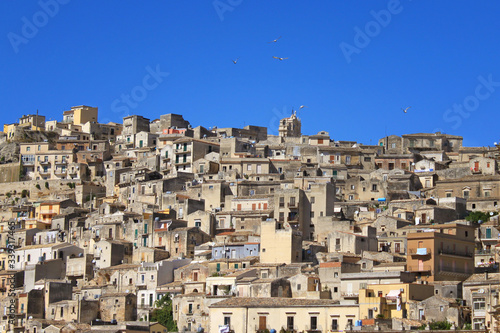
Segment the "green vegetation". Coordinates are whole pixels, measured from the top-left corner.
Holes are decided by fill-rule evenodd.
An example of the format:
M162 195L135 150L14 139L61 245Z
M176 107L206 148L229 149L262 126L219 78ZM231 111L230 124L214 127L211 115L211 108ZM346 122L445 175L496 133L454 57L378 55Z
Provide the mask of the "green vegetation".
M489 221L490 217L498 214L498 212L493 212L493 215L490 215L490 213L487 213L479 211L475 211L470 213L469 214L465 219L468 221L470 221L476 223L480 220L483 222L485 222Z
M177 332L178 330L177 325L173 318L172 301L169 292L160 299L155 302L156 309L153 310L150 320L152 322L157 322L163 325L167 328L169 332Z
M433 322L429 323L430 330L450 330L452 325L450 322L446 321L431 321Z
M45 184L45 188L48 189L49 189L49 184L46 180Z
M25 189L23 191L22 189L21 197L24 198L29 196L29 191Z
M37 183L35 187L39 190L41 189L40 185L38 184Z

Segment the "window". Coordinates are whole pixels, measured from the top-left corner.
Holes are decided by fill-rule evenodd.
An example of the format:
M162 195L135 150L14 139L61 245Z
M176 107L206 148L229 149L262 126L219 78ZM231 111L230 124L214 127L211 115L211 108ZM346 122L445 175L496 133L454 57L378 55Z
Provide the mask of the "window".
M483 297L481 298L474 298L473 301L473 306L474 310L484 310L485 308L485 298Z
M310 319L310 330L317 330L317 317L315 316L311 316Z
M231 321L230 318L231 320L230 316L224 316L224 325L229 326L230 326Z
M336 319L332 319L331 330L333 331L337 331L338 329L338 320Z
M287 319L287 329L290 331L294 330L294 317L292 316L288 316Z
M311 197L311 204L314 204L315 202L315 197Z
M377 191L377 184L372 184L372 191Z
M463 191L463 196L464 198L468 198L469 196L469 191Z
M351 185L351 190L355 190L355 185Z

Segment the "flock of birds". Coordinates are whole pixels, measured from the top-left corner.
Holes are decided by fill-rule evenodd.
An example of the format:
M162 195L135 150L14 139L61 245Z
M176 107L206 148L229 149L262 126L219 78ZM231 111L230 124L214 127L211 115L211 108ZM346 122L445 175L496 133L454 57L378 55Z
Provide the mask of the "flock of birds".
M273 58L281 61L288 59L288 57L279 57L273 56ZM275 43L281 38L283 37L281 36L279 36L279 37L267 43ZM240 58L239 57L233 60L231 61L235 64L237 64L237 63Z
M273 58L278 60L281 61L288 59L288 57L281 57L273 56ZM267 43L277 43L280 38L282 38L282 36L279 36L279 37ZM405 113L412 107L410 105L409 107L404 108L400 109ZM239 57L233 60L231 61L235 64L237 64L237 63L240 58ZM308 106L302 105L297 109L300 110L307 107ZM295 111L293 108L292 106L292 112L295 113L296 113L296 109Z

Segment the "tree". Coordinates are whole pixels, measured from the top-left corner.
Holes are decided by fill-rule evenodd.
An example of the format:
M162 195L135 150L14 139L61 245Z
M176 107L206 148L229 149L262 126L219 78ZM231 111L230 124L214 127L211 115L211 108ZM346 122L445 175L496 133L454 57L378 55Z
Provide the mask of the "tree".
M476 223L480 220L483 222L485 222L489 221L490 215L491 214L479 211L475 211L470 213L469 214L465 219L468 221L470 221ZM499 214L496 211L492 216Z
M169 292L160 299L155 302L156 309L153 310L150 321L157 322L163 325L167 328L169 332L177 332L178 330L177 325L173 318L172 301Z

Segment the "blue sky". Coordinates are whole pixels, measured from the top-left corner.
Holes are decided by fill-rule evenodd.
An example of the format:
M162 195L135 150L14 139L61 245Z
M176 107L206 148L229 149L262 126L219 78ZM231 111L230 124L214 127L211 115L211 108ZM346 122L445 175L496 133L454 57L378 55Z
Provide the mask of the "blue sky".
M497 129L500 104L500 38L499 2L403 0L377 1L261 1L238 0L180 1L95 1L44 0L38 1L1 1L0 6L4 17L0 20L1 90L2 101L0 108L3 123L14 123L21 115L39 112L48 118L62 120L62 112L76 105L98 106L100 122L121 121L124 116L138 114L154 119L166 113L180 113L195 126L241 127L247 125L267 126L270 133L277 134L277 121L302 105L309 106L299 111L303 134L313 134L326 129L334 140L354 140L366 144L375 144L383 135L439 131L464 137L464 144L470 146L488 146L500 140ZM289 58L280 62L272 56ZM411 106L406 114L400 109ZM275 44L269 42L281 36Z

